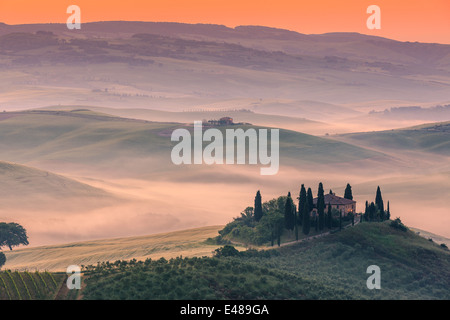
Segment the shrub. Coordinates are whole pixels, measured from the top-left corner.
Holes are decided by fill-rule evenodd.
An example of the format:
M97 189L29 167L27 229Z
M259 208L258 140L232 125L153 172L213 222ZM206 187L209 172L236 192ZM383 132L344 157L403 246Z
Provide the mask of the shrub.
M400 218L396 218L395 220L391 221L390 226L396 229L406 232L409 229L401 222Z
M226 245L226 246L216 249L215 252L214 256L219 258L222 257L237 256L241 253L231 245Z

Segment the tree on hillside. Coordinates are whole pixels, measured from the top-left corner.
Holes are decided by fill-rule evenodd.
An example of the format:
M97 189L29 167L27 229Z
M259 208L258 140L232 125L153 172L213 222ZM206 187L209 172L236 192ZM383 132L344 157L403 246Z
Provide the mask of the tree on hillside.
M307 194L308 206L308 212L311 212L313 209L314 204L313 203L313 197L311 188L308 188Z
M303 209L303 215L302 230L305 235L308 235L310 231L310 218L309 201L307 196Z
M333 194L333 192L330 188L329 193L329 194Z
M291 197L291 193L289 191L284 208L285 225L286 229L291 230L295 229L294 228L295 222L295 214L294 210L295 210L293 201Z
M263 213L262 208L262 200L261 195L259 190L258 190L255 197L254 206L254 216L256 221L259 222L262 217Z
M378 185L377 189L375 201L375 204L377 208L379 211L379 217L382 222L384 219L384 206L382 197L380 188Z
M12 247L22 245L29 245L28 237L25 229L20 225L16 223L8 223L2 222L0 225L0 249L5 246L12 250Z
M387 203L386 219L387 220L391 219L390 218L390 214L389 202L389 200Z
M299 202L298 208L299 214L299 224L302 225L303 219L303 213L304 203L306 202L307 194L307 193L303 183L301 186L301 188L300 193L298 198Z
M270 211L266 213L256 227L264 234L270 234L271 243L272 247L274 245L274 241L276 238L279 245L281 236L284 226L284 216L277 210L273 210L275 211Z
M369 221L369 205L367 200L366 199L365 206L364 219L367 221Z
M344 198L351 200L353 200L352 191L350 184L348 183L345 190L344 194Z
M331 204L328 205L327 219L327 223L328 229L331 229L332 227L332 211Z
M319 183L318 192L317 208L318 216L318 230L321 231L322 231L324 227L325 217L324 219L325 203L324 193L323 184L321 183Z
M371 203L368 208L368 211L369 221L375 221L377 217L376 216L377 209L374 203L375 202L371 202Z

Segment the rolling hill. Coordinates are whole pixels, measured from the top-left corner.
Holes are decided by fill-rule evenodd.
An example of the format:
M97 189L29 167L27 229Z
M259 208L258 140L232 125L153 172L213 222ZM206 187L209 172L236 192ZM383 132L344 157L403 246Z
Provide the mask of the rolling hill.
M29 248L22 248L11 251L5 251L7 262L4 268L14 270L46 270L54 272L65 272L68 265L95 265L99 262L136 259L143 260L148 258L157 259L164 257L168 259L180 256L187 257L193 257L210 256L217 246L205 243L206 239L217 235L222 226L210 226L166 233L160 233L144 236L95 240Z
M447 250L409 231L405 232L392 228L388 221L383 223L363 223L334 234L313 240L262 252L252 251L218 258L157 260L125 265L102 265L87 274L86 287L84 294L85 299L235 299L254 299L258 300L273 299L325 299L340 300L363 299L395 300L428 299L449 299L450 255ZM370 265L378 265L381 271L381 290L368 290L366 283L369 276L366 271ZM183 290L188 284L189 290Z
M412 151L417 151L446 156L450 156L450 122L441 122L439 123L434 123L394 130L374 132L354 133L332 136L338 140L362 146L379 150Z
M171 149L175 144L170 141L170 134L175 129L186 124L152 122L111 116L73 109L76 111L52 111L40 110L6 113L0 114L1 158L26 164L39 164L39 167L52 168L75 168L89 172L109 172L111 176L125 174L131 177L137 174L142 178L144 169L147 174L171 170L176 172L178 167L169 163ZM372 158L381 160L382 154L332 140L287 130L280 130L280 165L291 166L301 164L314 164L344 163ZM239 126L246 130L250 125Z
M22 200L25 196L30 207L47 202L66 202L65 206L70 207L70 200L83 198L86 201L92 200L105 203L114 199L114 195L102 190L66 177L61 175L38 169L14 163L0 161L0 197L2 204L2 209L9 207L9 208L17 206L18 202L22 204Z
M327 236L274 249L242 251L237 254L219 257L212 257L213 246L205 244L206 237L217 234L218 226L136 238L113 239L17 250L7 253L8 261L7 268L27 267L64 269L68 263L94 263L92 267L84 269L82 294L74 295L66 292L65 299L74 299L78 296L84 299L232 299L236 300L243 299L329 299L338 300L361 299L401 300L432 299L449 299L450 252L438 244L419 236L413 231L402 231L391 227L389 220L382 223L366 222ZM368 290L366 284L369 275L365 272L369 265L378 265L381 271L381 290ZM0 286L0 297L7 299L8 295L4 287ZM19 282L19 273L15 272L13 277ZM55 284L59 284L61 275L55 274L58 278ZM19 291L27 299L25 289ZM43 274L50 281L51 274ZM0 273L2 277L7 278L6 273ZM22 277L31 277L24 272Z
M175 111L227 101L231 99L276 100L275 105L261 107L272 112L279 105L284 116L287 110L296 112L296 116L304 117L302 101L315 101L317 108L314 120L321 121L330 115L319 108L329 104L336 105L385 99L430 102L448 100L450 45L415 43L408 43L357 34L304 35L284 30L247 26L230 29L222 26L132 22L100 22L84 24L81 35L74 35L62 24L8 26L3 24L0 28L0 61L3 77L0 103L4 109L34 108L62 104L94 104L100 106L146 108ZM279 101L289 101L285 106Z

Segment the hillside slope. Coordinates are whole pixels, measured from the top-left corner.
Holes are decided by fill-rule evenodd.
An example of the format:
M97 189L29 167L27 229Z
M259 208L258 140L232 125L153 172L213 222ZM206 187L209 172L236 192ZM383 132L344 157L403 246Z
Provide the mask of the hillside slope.
M4 252L7 258L7 262L4 268L14 270L43 270L64 272L69 265L95 265L99 262L136 259L143 260L150 258L157 259L164 257L168 259L180 256L209 256L219 246L202 243L208 238L216 236L222 226L210 226L186 230L135 237L95 240L56 245L24 248Z
M398 151L406 150L411 151L419 151L433 153L446 156L450 156L450 121L437 123L425 124L418 126L393 130L373 132L353 133L334 136L337 140L355 144L362 146L384 150L388 149Z
M266 299L450 299L450 255L448 251L410 231L406 232L392 228L388 221L383 223L363 223L334 234L311 241L262 252L244 252L236 255L217 258L159 260L142 263L102 265L87 274L86 287L83 296L88 299ZM365 272L370 265L379 265L381 272L381 290L368 290L366 282L370 275Z
M70 207L70 201L74 199L84 199L84 201L94 200L98 203L105 202L113 200L114 196L106 191L91 186L66 177L61 175L38 169L31 167L9 162L0 161L0 198L2 202L2 209L16 207L25 205L23 199L26 198L29 205L35 207L41 204L59 202L65 202L65 208Z
M185 124L154 122L102 115L69 111L41 111L7 112L0 115L0 148L0 158L27 164L37 164L41 167L72 168L81 168L86 171L106 171L110 174L119 176L125 172L127 176L143 176L143 172L148 173L160 173L165 170L176 171L180 169L169 161L172 148L175 144L170 139L171 132L178 128L187 126ZM379 160L382 154L345 143L288 130L280 130L280 165L286 165L339 163L374 158ZM245 130L252 127L243 125L238 127ZM220 128L223 132L227 127Z

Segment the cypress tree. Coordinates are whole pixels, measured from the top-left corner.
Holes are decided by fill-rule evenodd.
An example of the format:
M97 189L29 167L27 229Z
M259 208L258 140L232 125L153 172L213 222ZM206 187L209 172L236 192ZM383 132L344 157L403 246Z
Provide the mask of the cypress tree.
M374 203L375 202L371 202L370 206L369 204L369 210L368 208L369 214L369 221L375 221L376 217L376 207Z
M303 217L302 230L305 235L308 235L310 230L310 220L309 201L307 196L303 209Z
M261 195L259 190L258 190L255 197L254 206L254 215L255 219L257 222L261 219L263 214L262 207L262 200Z
M366 221L369 221L369 205L367 200L366 199L365 206L365 210L364 217Z
M308 188L307 194L308 206L308 212L310 213L313 209L314 204L313 201L313 197L312 193L311 188Z
M285 206L284 211L285 221L285 225L286 229L291 230L295 229L294 228L295 220L294 205L291 197L291 193L289 192L287 197Z
M328 228L331 229L332 227L332 211L331 204L329 204L328 207L327 222Z
M339 230L342 230L342 212L343 211L339 210Z
M306 202L307 194L304 184L302 184L299 196L299 204L298 208L299 214L299 224L302 225L303 221L303 215L304 203Z
M351 200L353 200L352 191L350 184L348 183L345 190L344 194L344 198Z
M375 204L380 213L380 219L383 220L384 216L384 206L382 197L380 188L378 185L377 189L375 201Z
M322 183L319 183L318 194L317 208L318 214L318 227L319 231L322 231L324 227L324 215L325 205L324 192Z
M386 219L389 220L390 218L390 213L389 202L388 200L387 204Z

